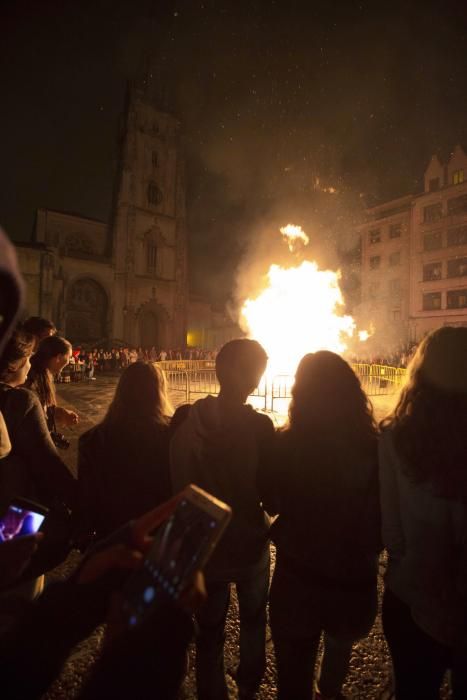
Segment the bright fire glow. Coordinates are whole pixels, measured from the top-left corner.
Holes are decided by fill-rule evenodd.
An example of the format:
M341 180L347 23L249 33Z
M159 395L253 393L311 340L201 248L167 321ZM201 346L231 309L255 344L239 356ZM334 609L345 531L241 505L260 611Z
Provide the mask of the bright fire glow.
M269 356L268 375L283 374L294 375L299 360L307 353L325 349L342 354L347 348L348 341L356 335L356 324L351 316L343 314L344 302L339 285L340 273L329 270L320 270L316 262L305 260L298 265L286 268L271 264L267 277L267 287L255 298L246 300L241 311L241 323L251 337L257 340L262 344ZM361 342L369 337L368 331L360 331L359 336ZM290 225L280 231L292 229Z
M290 251L293 252L296 248L296 243L299 239L306 246L309 242L309 238L299 225L297 226L292 224L288 224L280 229L281 234L287 241L288 246Z

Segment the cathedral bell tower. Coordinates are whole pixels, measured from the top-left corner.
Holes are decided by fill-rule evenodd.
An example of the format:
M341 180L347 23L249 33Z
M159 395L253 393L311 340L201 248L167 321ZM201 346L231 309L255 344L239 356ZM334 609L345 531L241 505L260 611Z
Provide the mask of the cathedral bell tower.
M113 318L114 338L132 346L154 346L159 349L182 347L186 342L187 272L187 252L184 163L179 122L164 107L164 101L149 68L143 80L128 85L125 108L119 134L119 157L112 216L112 259L115 283Z

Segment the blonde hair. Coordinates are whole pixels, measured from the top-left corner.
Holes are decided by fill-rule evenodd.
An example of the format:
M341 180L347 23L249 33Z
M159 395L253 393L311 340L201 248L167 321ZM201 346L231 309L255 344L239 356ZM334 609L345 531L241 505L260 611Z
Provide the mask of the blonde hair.
M381 424L382 429L392 429L397 452L402 457L406 474L415 482L430 482L441 497L467 499L467 327L442 327L427 335L420 344L407 369L407 380L394 410Z
M151 363L137 362L128 366L123 372L118 383L114 396L103 422L107 424L125 424L140 421L150 420L159 425L168 425L173 411L167 392L167 385L165 375L157 366Z

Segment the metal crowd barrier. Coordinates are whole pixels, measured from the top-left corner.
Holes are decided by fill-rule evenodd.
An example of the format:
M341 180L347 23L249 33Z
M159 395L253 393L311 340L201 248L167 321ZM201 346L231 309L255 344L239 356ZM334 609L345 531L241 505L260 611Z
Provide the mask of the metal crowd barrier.
M193 396L210 394L217 395L220 389L215 370L215 363L212 361L171 361L167 362L156 362L157 366L164 371L167 381L170 390L174 392L183 392L186 403L190 403ZM266 382L262 381L257 389L253 392L252 396L259 397L263 400L265 411L267 406L267 391ZM174 365L182 365L182 367L174 367ZM211 365L209 368L205 365Z
M351 364L352 368L359 378L363 388L369 396L391 394L395 393L404 382L407 371L403 368L399 368L383 365L357 364Z
M178 371L185 371L206 369L215 370L215 360L167 360L165 361L157 361L155 364L166 372L171 370Z
M155 363L165 372L170 391L181 392L185 401L190 404L192 397L205 394L217 395L219 391L219 385L215 374L214 361L169 361ZM396 393L404 381L406 373L405 368L397 368L384 365L352 364L352 368L359 378L363 389L370 396L386 395ZM251 396L261 398L260 404L263 409L272 411L285 400L290 400L294 377L290 375L277 375L271 380L263 379L259 386Z

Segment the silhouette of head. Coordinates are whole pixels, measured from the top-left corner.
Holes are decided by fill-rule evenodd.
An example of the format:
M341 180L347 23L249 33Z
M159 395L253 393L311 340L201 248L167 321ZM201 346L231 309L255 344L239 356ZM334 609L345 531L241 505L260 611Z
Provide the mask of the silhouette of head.
M220 350L216 358L216 374L223 392L237 392L245 399L257 386L266 368L268 358L264 349L257 341L248 339L236 339L225 344Z
M429 386L442 391L455 394L467 392L467 327L450 327L446 326L435 330L426 336L420 344L408 368L409 382L412 386L423 385Z

